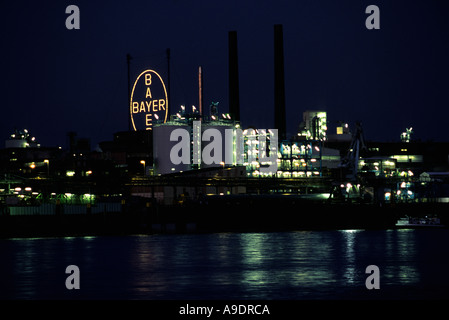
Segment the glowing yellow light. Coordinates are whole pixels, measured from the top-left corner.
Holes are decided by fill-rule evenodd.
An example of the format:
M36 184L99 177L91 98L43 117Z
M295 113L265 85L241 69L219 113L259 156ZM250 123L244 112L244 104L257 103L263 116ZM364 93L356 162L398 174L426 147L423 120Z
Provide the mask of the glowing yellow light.
M145 70L139 75L134 83L131 94L130 101L130 110L131 120L134 130L137 131L133 116L133 114L143 112L154 112L146 114L145 122L147 130L151 130L152 123L150 122L152 121L151 117L158 111L165 110L164 124L165 123L168 115L168 97L166 88L161 76L153 70ZM145 98L152 98L151 91L149 91L149 87L152 83L152 73L156 75L159 79L164 89L165 99L155 99L148 101L140 101L142 102L133 101L134 93L137 84L141 76L145 75L144 80L147 87L146 94Z
M75 175L75 171L69 170L67 171L66 172L66 176L73 177Z

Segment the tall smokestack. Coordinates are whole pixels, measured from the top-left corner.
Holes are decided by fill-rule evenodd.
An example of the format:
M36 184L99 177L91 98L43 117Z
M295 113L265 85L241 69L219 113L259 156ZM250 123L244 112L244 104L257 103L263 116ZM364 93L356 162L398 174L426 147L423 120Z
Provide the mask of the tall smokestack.
M233 119L240 121L240 115L239 92L239 86L238 63L237 38L237 31L230 31L229 34L229 111Z
M128 82L128 97L127 102L128 110L127 115L128 113L128 131L131 131L131 117L130 108L131 92L131 88L130 69L130 62L132 59L131 55L129 54L126 55L127 59L127 64Z
M274 116L275 124L275 128L278 129L278 134L280 139L286 139L286 121L285 98L284 70L284 63L283 40L283 30L282 25L274 25L274 96L275 112Z
M167 98L168 102L167 109L168 107L168 106L171 102L171 97L170 78L170 48L168 48L166 49L167 61L167 84L168 96Z
M199 89L199 113L201 117L202 115L203 97L203 83L202 68L200 65L198 71Z

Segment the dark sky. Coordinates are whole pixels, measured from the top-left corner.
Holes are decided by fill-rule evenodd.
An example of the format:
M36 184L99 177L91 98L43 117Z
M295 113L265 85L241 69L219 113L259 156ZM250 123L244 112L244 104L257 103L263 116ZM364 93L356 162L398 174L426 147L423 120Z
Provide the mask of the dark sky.
M398 141L401 132L407 127L414 126L415 138L449 141L449 2L432 0L348 1L320 0L245 0L209 1L174 0L162 1L75 1L2 1L0 5L2 16L0 20L1 39L0 140L5 140L15 128L28 128L43 146L67 146L67 131L76 131L79 137L91 138L93 148L100 141L111 140L114 132L128 130L127 71L126 54L130 53L134 58L131 71L134 78L144 69L155 69L166 79L167 74L166 49L171 48L171 113L177 112L179 104L198 105L197 68L201 65L204 71L204 102L207 107L211 101L219 101L220 111L228 111L228 31L237 30L239 58L241 119L244 126L252 125L261 128L273 128L274 91L273 78L273 24L283 24L284 38L287 132L294 135L305 109L322 109L327 111L331 129L339 119L348 122L362 121L367 140ZM80 10L80 30L69 30L65 28L66 6L76 4ZM367 30L365 8L372 3L380 8L380 30Z

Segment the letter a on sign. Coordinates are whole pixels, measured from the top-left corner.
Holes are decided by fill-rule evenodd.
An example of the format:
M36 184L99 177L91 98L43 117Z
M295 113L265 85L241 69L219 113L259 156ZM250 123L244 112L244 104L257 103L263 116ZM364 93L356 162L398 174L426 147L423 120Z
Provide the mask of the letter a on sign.
M364 12L368 14L371 13L371 15L367 17L366 21L365 22L366 28L370 30L373 29L380 29L380 12L379 8L375 5L369 5Z
M371 275L367 277L366 281L365 282L366 288L370 290L373 289L380 289L380 274L378 266L374 265L370 265L366 268L365 273L371 273Z
M65 282L66 288L70 290L75 289L80 289L80 271L77 265L68 265L65 272L66 274L70 274L72 275L68 276Z
M73 29L80 29L80 11L78 6L74 5L68 5L65 12L68 14L72 14L66 18L66 23L65 21L66 28L70 30Z

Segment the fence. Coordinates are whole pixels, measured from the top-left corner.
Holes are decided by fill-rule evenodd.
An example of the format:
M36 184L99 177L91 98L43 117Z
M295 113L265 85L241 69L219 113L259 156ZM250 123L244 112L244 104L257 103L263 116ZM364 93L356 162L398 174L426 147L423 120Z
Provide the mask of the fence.
M8 207L9 211L9 215L13 216L24 215L55 215L57 204L42 204L38 206L12 206ZM93 214L105 213L120 212L122 209L122 205L119 203L99 203L90 206L90 213ZM60 205L62 214L88 214L88 205L66 205Z

